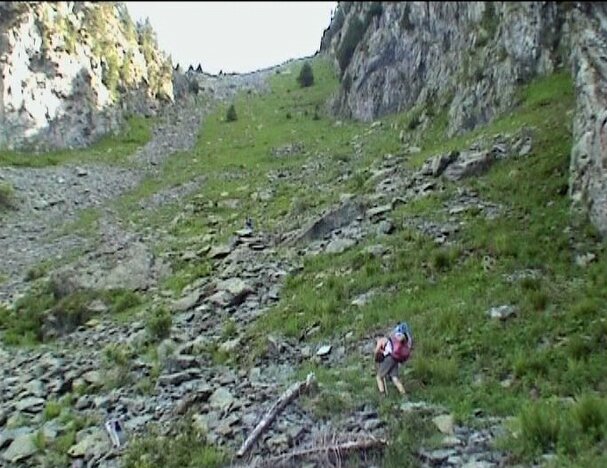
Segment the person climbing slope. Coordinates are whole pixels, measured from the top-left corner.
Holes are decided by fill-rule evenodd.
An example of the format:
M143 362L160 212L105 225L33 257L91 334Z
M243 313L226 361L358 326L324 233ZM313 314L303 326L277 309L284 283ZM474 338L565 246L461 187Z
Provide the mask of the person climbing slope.
M386 390L386 377L389 376L401 395L406 395L405 389L398 376L399 366L409 359L413 346L413 341L411 331L409 325L404 322L397 325L388 337L378 338L374 352L374 357L376 364L376 379L378 388L381 394L385 396Z

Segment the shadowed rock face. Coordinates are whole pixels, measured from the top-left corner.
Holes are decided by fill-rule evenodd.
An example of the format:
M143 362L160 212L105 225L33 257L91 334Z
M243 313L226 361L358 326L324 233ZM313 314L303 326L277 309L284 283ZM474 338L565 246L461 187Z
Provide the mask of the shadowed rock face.
M323 35L320 50L332 57L341 75L341 89L331 104L334 113L367 121L393 112L419 110L419 122L422 133L432 113L448 113L447 135L451 136L476 128L512 108L516 103L516 88L538 76L549 74L565 67L571 67L576 90L577 106L573 124L573 145L571 159L570 193L576 205L588 211L591 219L603 235L607 234L607 146L604 125L607 121L606 98L602 85L607 77L607 69L601 59L607 49L605 39L606 9L601 3L511 2L340 2L330 26Z
M361 120L370 120L378 116L419 106L434 106L435 111L444 106L449 114L449 133L454 134L483 124L513 104L516 85L540 74L550 73L567 60L567 53L559 53L559 46L569 38L564 23L569 14L555 3L525 2L494 3L484 2L360 2L346 7L341 4L331 25L324 36L321 48L333 56L342 74L342 88L334 103L334 110ZM349 61L345 55L352 45L356 46Z
M171 63L157 48L153 31L149 25L134 26L123 4L97 4L90 2L0 2L0 148L17 149L43 149L85 146L102 136L119 129L125 112L153 114L161 102L173 100Z
M576 111L573 123L573 135L574 143L571 154L570 175L570 193L576 206L587 208L591 219L603 236L607 235L607 96L605 88L607 77L607 66L604 61L607 44L605 40L607 33L607 7L602 3L584 4L582 9L575 11L574 31L572 44L573 72L576 90Z

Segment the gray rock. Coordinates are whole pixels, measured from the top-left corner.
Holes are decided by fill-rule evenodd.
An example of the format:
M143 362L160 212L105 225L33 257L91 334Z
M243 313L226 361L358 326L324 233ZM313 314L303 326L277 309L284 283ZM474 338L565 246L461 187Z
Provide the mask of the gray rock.
M219 350L225 353L230 353L237 349L240 344L241 340L240 337L238 337L231 340L228 340L224 342L219 346Z
M69 448L68 453L71 457L80 457L103 454L110 448L110 441L106 432L101 429L93 427L93 428L84 429L77 434L77 440L80 441Z
M576 265L580 266L580 267L584 268L594 261L595 261L596 257L596 255L591 252L587 252L589 253L578 255L576 256L575 261Z
M16 438L23 435L33 434L33 429L30 427L19 427L12 429L5 429L0 432L0 449L1 449L9 445Z
M101 372L96 370L92 370L87 372L86 372L82 375L82 379L88 384L94 386L101 386L103 383L105 379Z
M437 408L427 403L422 401L418 402L411 402L407 401L400 404L400 410L404 413L410 413L414 412L425 413L430 413L435 412Z
M45 386L41 380L36 379L27 383L25 387L27 391L31 394L36 397L41 397L46 396L46 391Z
M169 374L160 375L157 381L157 385L162 386L177 386L181 384L195 379L197 375L188 371L184 371L180 372Z
M460 154L456 161L450 164L445 170L443 174L445 178L454 181L458 181L464 178L477 175L480 175L488 170L494 160L492 154L487 151L468 151Z
M227 291L223 290L217 292L208 298L209 302L216 305L220 307L225 307L230 304L232 299L232 295Z
M372 298L376 295L376 291L370 291L368 292L360 295L355 298L350 304L358 307L362 307L368 304Z
M324 238L328 234L335 230L346 226L354 221L357 217L362 216L364 211L362 205L349 198L338 207L328 211L327 213L321 216L307 225L293 236L289 238L284 242L293 244L301 242L308 242Z
M155 264L159 262L146 246L146 245L140 242L136 242L128 246L128 247L122 254L122 258L120 262L106 274L104 278L98 280L95 286L99 289L116 289L121 288L131 290L145 290L153 284L152 276L152 271L159 268Z
M337 254L342 253L356 244L356 241L352 239L342 239L338 238L331 241L327 246L325 250L328 253L333 254Z
M34 413L40 412L43 408L45 401L43 398L35 397L28 397L18 401L15 405L15 408L19 411Z
M392 205L390 204L386 204L388 205L383 205L372 208L368 210L367 211L367 217L373 221L377 221L382 218L385 214L391 211L392 211Z
M437 428L438 428L441 433L448 435L454 435L454 420L453 415L440 415L433 418L432 421Z
M436 177L440 176L447 167L451 163L456 160L459 154L458 152L453 151L451 152L431 157L424 164L424 165L420 171L421 175L430 175Z
M87 305L87 309L91 312L95 314L102 314L108 312L109 308L102 300L98 299L96 299Z
M81 411L90 407L93 405L93 398L89 395L84 395L78 399L74 407L76 409L80 411Z
M517 312L517 307L510 305L501 305L503 306L494 307L490 309L487 313L489 317L493 319L506 320L511 317L516 316Z
M273 449L284 449L288 448L289 444L289 438L287 434L278 434L273 436L266 440L266 444Z
M364 430L367 431L371 432L377 429L383 425L382 421L378 419L369 419L364 421L363 426Z
M235 400L231 392L223 387L218 387L215 391L211 396L209 401L211 408L217 409L223 411L233 404Z
M332 345L323 345L317 350L316 355L322 357L326 356L330 353L332 349Z
M218 259L226 257L232 252L233 248L231 245L223 245L212 247L208 255L209 258L214 259Z
M387 235L391 234L394 230L394 225L392 221L390 220L383 220L379 223L378 228L378 233Z
M171 307L173 312L183 312L189 310L195 306L198 302L201 294L200 291L194 291L174 302Z
M375 244L377 245L371 245L364 248L364 252L369 254L374 257L380 257L386 253L387 251L386 247L380 244Z
M249 228L245 228L235 231L235 234L240 237L251 237L252 233L253 235L253 230Z
M35 443L35 435L30 433L31 434L26 434L18 435L12 442L6 451L2 455L3 459L11 463L15 463L28 458L37 453L38 449Z
M447 460L449 457L457 455L456 450L450 449L440 449L432 451L421 450L419 453L422 459L426 460L435 465L439 465Z
M229 293L229 299L227 303L231 305L237 305L243 302L246 297L254 291L246 282L239 278L231 278L226 280L222 281L217 284L217 288L220 292L218 293L225 292ZM224 298L223 296L221 300L223 302Z

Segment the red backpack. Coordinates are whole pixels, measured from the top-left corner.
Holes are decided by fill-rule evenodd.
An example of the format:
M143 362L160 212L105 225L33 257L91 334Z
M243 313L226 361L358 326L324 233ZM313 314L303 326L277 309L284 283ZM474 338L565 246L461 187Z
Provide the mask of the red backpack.
M391 355L393 359L400 363L407 361L409 359L411 351L410 341L404 342L393 338L391 335L389 338L392 345L392 351Z

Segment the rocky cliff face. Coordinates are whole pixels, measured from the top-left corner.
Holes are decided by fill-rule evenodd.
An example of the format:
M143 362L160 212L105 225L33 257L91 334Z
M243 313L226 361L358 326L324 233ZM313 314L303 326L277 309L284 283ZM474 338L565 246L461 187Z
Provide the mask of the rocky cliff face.
M607 7L601 3L582 4L575 12L574 17L572 40L572 52L573 72L576 91L576 111L573 124L573 137L574 143L571 154L570 175L570 192L575 206L588 210L591 219L603 235L607 235L607 93L606 86L607 80L607 66L605 59L607 48Z
M325 33L321 48L332 55L342 74L342 89L334 104L337 111L357 119L370 120L377 116L415 108L445 108L449 114L449 134L470 129L489 120L513 104L516 85L537 75L551 72L567 59L562 45L568 36L565 9L556 3L430 2L341 2L330 27Z
M601 58L607 52L605 7L600 3L509 2L339 2L334 18L322 38L321 51L332 57L341 75L341 89L331 104L335 113L363 120L399 111L418 111L418 121L424 124L429 116L442 112L448 115L447 132L449 136L475 128L508 110L515 104L517 87L540 75L548 74L560 68L572 69L577 93L577 109L574 121L570 192L574 200L589 211L592 220L603 234L607 234L607 161L604 124L607 120L604 86L607 70Z
M126 112L151 113L163 101L173 99L170 60L158 50L154 33L149 24L135 25L129 16L125 6L117 2L0 2L0 148L31 148L40 149L85 146L104 134L118 129Z

